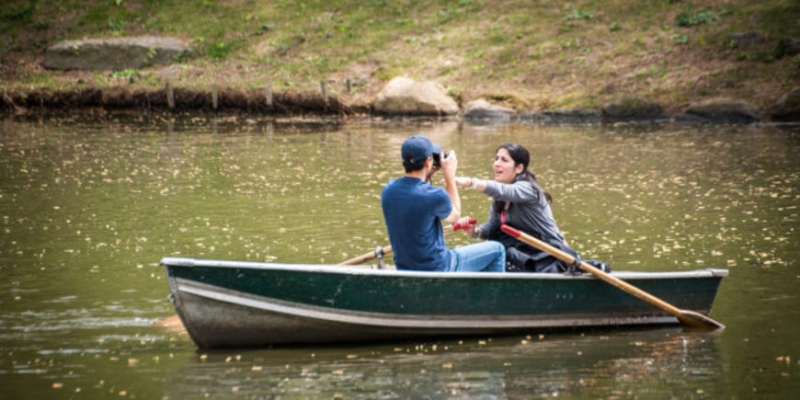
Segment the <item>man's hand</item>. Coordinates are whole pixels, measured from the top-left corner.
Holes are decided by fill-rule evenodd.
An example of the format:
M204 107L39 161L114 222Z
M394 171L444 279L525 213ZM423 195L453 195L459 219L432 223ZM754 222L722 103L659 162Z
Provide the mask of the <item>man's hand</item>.
M463 187L466 186L471 186L473 182L473 178L467 177L456 177L455 180L456 184Z
M455 151L451 150L450 152L441 154L440 162L441 168L445 176L445 181L449 181L455 183L456 171L457 171L458 161Z

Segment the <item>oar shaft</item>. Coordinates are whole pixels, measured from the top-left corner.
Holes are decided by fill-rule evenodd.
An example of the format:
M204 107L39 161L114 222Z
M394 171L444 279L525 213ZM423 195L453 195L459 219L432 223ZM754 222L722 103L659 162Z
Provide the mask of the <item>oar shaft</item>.
M585 262L581 261L579 265L585 271L597 277L644 300L652 303L656 303L662 308L673 314L680 314L681 310L671 305L648 293L642 291L637 288L594 267ZM559 249L533 237L525 233L520 232L519 238L528 243L532 243L536 247L571 265L575 262L575 258Z
M596 277L622 290L659 308L674 316L686 325L697 327L707 328L710 326L717 328L725 327L723 325L697 313L688 313L624 281L594 267L585 262L581 261L579 265L582 269ZM548 253L561 260L571 264L575 262L575 258L569 254L530 235L506 225L502 225L501 229L508 234L528 244Z
M338 265L357 265L377 257L376 251L372 251L353 258L345 261ZM381 248L382 255L388 255L392 253L392 246L388 245Z

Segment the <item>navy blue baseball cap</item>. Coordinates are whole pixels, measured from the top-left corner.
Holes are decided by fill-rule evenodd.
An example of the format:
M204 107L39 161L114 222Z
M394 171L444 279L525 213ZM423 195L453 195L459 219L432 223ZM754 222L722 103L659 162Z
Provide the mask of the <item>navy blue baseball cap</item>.
M412 164L423 161L433 154L441 154L441 147L437 144L432 143L428 138L423 135L415 135L408 138L403 144L401 148L401 153L403 160Z

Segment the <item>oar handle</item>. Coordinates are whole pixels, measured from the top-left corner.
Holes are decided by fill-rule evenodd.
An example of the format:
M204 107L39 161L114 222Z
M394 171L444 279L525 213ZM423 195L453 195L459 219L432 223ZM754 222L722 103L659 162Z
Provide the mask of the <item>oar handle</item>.
M452 225L452 230L454 231L467 228L469 226L475 225L474 224L478 221L474 218L470 218L466 224L456 223Z
M710 328L721 329L725 326L704 315L691 311L684 311L624 281L596 268L585 262L580 261L580 268L600 279L620 289L657 307L678 318L681 323L690 326L702 328ZM575 263L575 258L568 254L534 237L507 225L503 224L501 230L513 237L550 254L559 259L570 264Z

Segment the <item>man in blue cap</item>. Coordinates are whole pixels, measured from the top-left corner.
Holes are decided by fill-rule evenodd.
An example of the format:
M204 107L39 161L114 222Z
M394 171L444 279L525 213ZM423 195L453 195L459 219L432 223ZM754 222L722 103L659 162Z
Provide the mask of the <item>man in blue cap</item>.
M445 245L441 222L456 223L461 216L461 203L455 180L458 161L454 151L442 155L441 147L422 135L415 135L408 138L400 148L406 175L388 183L383 190L381 199L382 207L397 270L410 270L466 272L482 271L505 272L505 249L499 242L487 241L451 249ZM445 189L428 183L431 177L440 167L444 173ZM434 166L434 157L439 159L439 166Z

